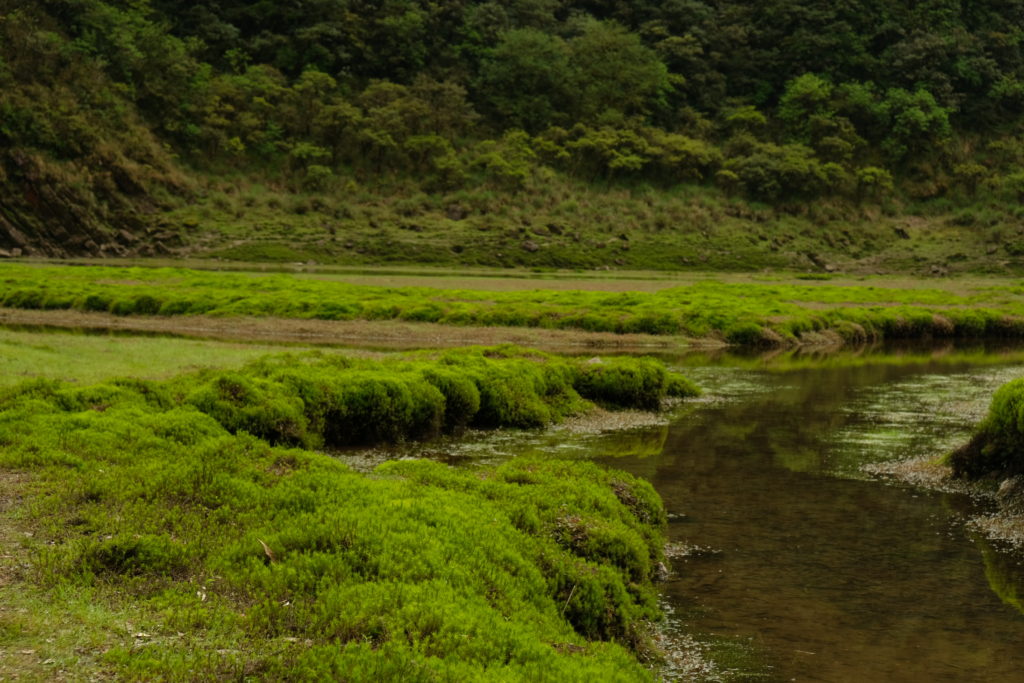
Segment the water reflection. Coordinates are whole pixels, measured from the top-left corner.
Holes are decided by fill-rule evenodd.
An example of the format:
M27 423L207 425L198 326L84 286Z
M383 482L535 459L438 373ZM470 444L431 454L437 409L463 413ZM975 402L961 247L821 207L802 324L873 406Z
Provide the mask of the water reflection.
M1017 555L1001 552L987 539L977 534L973 534L972 538L980 550L985 566L985 576L992 591L1006 604L1024 614L1024 560Z
M1024 576L1017 564L966 533L961 516L976 504L962 497L909 490L853 478L862 462L925 453L939 454L962 437L985 408L993 388L1020 372L1019 366L977 364L957 359L908 363L884 362L772 370L720 366L697 370L706 386L725 386L725 395L672 425L660 457L605 460L651 480L671 509L687 515L669 528L672 540L720 549L720 553L677 564L678 575L665 590L691 627L707 635L748 641L769 662L769 673L782 679L837 681L1020 681L1024 667L1024 618L1018 608Z

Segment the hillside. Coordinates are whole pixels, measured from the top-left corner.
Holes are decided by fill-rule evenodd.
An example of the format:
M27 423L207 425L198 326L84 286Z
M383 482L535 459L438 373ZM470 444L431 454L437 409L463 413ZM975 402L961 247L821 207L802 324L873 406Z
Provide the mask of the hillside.
M0 255L78 256L183 255L251 260L597 268L846 270L856 272L1017 271L1024 256L1019 201L1024 189L1021 107L1024 102L1024 1L1004 0L877 3L861 0L831 8L805 0L762 2L451 2L324 0L299 6L278 3L66 0L34 3L0 0Z

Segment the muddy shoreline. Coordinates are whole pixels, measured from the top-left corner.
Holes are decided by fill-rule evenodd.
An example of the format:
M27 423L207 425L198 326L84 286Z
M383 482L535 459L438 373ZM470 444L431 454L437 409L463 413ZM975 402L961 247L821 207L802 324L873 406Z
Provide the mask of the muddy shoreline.
M1000 480L986 479L973 482L953 477L952 470L949 466L936 462L934 458L922 456L900 461L864 466L863 471L881 479L893 481L928 490L965 495L980 503L995 506L995 511L971 516L966 523L969 527L980 532L990 540L1006 545L1016 553L1024 553L1024 478L1020 477Z

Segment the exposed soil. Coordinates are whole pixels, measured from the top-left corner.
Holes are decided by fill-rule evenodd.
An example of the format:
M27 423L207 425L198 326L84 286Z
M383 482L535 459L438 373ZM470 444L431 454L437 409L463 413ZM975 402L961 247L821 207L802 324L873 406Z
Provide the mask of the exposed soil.
M676 349L684 346L719 347L724 345L721 341L710 339L693 340L681 337L529 328L462 326L391 321L339 321L236 317L224 318L193 316L158 317L138 316L123 317L105 313L58 310L45 311L2 308L0 312L0 324L99 330L116 330L146 332L212 339L334 345L365 345L389 348L423 348L510 343L550 349L594 348L624 350Z

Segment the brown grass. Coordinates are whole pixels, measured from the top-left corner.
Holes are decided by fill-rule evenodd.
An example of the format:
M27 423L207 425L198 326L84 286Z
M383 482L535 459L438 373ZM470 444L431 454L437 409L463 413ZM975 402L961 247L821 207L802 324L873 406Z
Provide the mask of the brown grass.
M45 311L10 309L0 309L0 324L82 329L124 330L233 341L291 343L318 345L355 345L398 349L443 347L510 343L551 350L598 349L633 350L674 349L686 346L721 346L721 342L713 340L695 340L673 336L501 327L462 326L392 321L335 321L264 318L220 318L195 316L156 317L140 316L122 317L104 313L57 310Z

